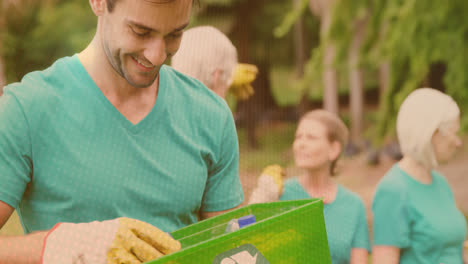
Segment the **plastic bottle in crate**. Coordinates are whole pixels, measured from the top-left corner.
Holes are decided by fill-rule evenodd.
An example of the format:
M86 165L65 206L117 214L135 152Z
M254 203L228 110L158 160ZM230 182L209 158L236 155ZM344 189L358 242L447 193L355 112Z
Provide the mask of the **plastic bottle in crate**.
M248 215L237 219L233 219L228 222L227 227L226 225L225 233L229 233L234 231L239 230L239 229L252 224L256 222L255 216L253 215Z

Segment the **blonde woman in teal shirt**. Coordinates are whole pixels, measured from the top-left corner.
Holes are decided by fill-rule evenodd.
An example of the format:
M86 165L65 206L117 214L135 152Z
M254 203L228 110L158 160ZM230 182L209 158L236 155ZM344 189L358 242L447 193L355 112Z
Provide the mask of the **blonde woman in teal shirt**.
M342 186L336 183L332 177L335 173L335 167L348 137L348 131L345 125L335 114L322 110L314 110L306 114L300 119L293 145L293 149L296 166L305 170L304 174L286 181L280 200L304 199L314 197L322 197L324 204L324 216L332 264L359 264L368 263L368 254L370 250L367 221L364 204L359 196Z
M465 218L456 206L453 194L444 176L434 170L438 163L448 161L462 142L457 135L460 125L460 110L452 98L434 89L424 88L415 91L407 97L400 108L397 119L397 132L400 145L404 156L402 160L391 168L378 184L372 207L373 213L373 226L374 242L372 262L382 264L394 264L398 263L407 264L462 264L462 249L467 230Z

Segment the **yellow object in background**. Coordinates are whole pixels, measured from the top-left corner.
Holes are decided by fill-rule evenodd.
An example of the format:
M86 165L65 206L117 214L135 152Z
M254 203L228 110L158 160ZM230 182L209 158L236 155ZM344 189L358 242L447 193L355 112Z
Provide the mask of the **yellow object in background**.
M239 100L246 100L255 93L251 84L255 80L258 73L258 69L254 64L238 63L234 71L233 77L233 81L230 87L229 91Z
M283 168L279 165L275 164L274 165L270 165L264 168L262 174L270 175L274 180L274 181L278 187L279 190L281 195L283 188L283 179L285 176L285 172Z
M283 179L285 176L285 172L283 168L279 165L274 164L266 167L262 172L257 181L257 187L253 190L248 202L248 204L263 203L273 202L278 201L283 191Z

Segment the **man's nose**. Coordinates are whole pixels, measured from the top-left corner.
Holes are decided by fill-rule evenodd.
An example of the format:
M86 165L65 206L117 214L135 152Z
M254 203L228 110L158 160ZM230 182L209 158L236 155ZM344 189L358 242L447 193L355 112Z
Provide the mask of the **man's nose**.
M156 66L160 66L164 63L167 58L166 45L165 40L162 38L157 38L153 41L149 42L144 52L145 57L152 65Z

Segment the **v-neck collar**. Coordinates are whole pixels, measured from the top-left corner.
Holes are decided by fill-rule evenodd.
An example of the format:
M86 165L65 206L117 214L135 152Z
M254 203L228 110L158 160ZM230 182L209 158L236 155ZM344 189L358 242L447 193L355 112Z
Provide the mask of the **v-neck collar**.
M72 58L75 62L76 68L74 69L78 71L79 75L84 77L83 84L91 90L99 99L103 104L103 105L116 120L124 127L130 132L135 134L147 127L151 124L151 120L158 119L159 117L164 111L165 104L163 103L165 100L167 87L167 82L165 72L165 68L164 64L160 69L159 74L159 82L157 98L155 103L150 112L141 120L136 124L134 124L127 119L107 98L96 84L84 67L78 57L78 54L75 54Z

